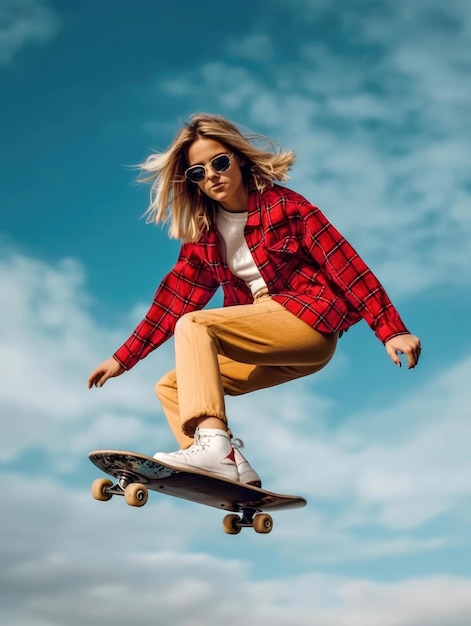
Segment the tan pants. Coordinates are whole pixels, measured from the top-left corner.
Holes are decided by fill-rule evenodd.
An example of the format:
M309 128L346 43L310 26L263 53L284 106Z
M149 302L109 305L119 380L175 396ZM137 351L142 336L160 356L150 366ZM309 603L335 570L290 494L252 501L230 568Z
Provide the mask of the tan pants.
M182 449L192 444L197 418L208 416L217 417L227 424L224 395L239 395L285 382L316 372L326 365L333 355L337 342L337 334L321 334L265 294L255 299L253 304L196 311L185 315L177 322L174 339L175 347L176 369L163 376L158 382L155 389L173 433Z

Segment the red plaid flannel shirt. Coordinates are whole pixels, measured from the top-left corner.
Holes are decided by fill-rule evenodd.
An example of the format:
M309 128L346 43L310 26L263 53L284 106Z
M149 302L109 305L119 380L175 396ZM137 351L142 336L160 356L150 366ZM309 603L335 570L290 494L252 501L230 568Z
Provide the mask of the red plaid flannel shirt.
M267 285L270 295L294 314L319 331L329 333L346 330L363 318L382 342L408 331L379 281L352 247L319 210L300 195L283 187L276 185L262 193L250 191L245 237L254 260ZM203 308L221 285L224 295L224 306L252 303L253 298L245 283L231 272L219 253L217 230L213 227L203 235L198 242L183 244L177 262L158 287L150 309L129 338L113 355L127 370L172 336L177 321L184 313Z

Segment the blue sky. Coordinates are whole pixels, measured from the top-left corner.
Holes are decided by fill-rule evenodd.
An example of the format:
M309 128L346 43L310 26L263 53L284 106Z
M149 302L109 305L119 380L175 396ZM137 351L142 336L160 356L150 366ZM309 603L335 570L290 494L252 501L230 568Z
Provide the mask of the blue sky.
M470 340L469 333L471 237L470 76L471 9L466 1L273 0L188 2L0 0L0 302L0 410L3 426L0 442L0 470L3 480L0 544L0 621L10 626L119 625L138 617L172 625L265 624L301 626L468 626L471 622L471 577ZM144 510L130 509L121 499L102 504L92 500L88 487L97 474L87 458L87 451L105 446L149 452L175 447L153 392L153 384L174 362L171 342L101 390L86 390L87 374L126 339L147 308L160 278L171 267L180 246L161 229L144 223L148 189L138 184L135 166L152 150L166 148L182 121L194 111L217 112L296 151L298 158L289 185L320 206L379 276L410 329L422 338L423 360L415 371L395 367L364 322L344 335L331 365L315 377L227 402L231 423L268 488L306 495L309 507L276 515L274 532L264 537L246 530L236 537L223 535L220 512L167 498L152 498Z

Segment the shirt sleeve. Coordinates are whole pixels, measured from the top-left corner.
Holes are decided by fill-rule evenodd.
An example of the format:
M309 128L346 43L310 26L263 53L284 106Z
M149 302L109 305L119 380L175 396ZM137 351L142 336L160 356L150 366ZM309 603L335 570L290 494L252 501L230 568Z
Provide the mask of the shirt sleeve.
M302 203L300 208L304 227L304 244L331 284L341 291L350 308L356 311L368 324L383 343L395 336L409 332L391 302L384 288L374 274L354 249L318 208L308 203Z
M191 311L201 309L207 304L216 291L219 285L215 277L197 252L193 244L184 244L181 249L178 260L172 269L164 278L157 289L152 303L147 313L124 344L115 352L114 357L125 369L129 369L172 336L178 319L184 314Z

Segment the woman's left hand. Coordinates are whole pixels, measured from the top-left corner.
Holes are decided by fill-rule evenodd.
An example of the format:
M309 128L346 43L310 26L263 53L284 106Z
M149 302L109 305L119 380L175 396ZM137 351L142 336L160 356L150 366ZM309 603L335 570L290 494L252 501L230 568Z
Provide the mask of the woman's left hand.
M385 343L385 347L388 355L396 365L401 366L400 354L404 354L407 358L408 366L409 369L414 368L418 363L421 352L421 344L419 338L411 334L402 334L394 337Z

